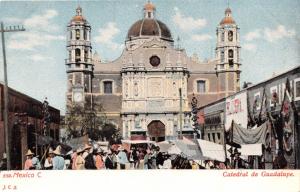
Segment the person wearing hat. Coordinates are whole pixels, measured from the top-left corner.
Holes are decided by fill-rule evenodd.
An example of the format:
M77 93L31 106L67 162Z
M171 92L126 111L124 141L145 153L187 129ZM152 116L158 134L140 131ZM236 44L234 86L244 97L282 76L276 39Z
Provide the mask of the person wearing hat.
M164 156L164 160L163 164L162 169L172 169L172 163L170 157L171 156L167 154Z
M45 160L44 167L46 170L50 170L54 168L53 167L52 160L54 156L53 151L53 149L50 147L49 149L47 158Z
M85 159L88 155L90 152L92 147L88 144L85 144L85 146L83 150L84 151L82 157Z
M75 161L75 167L73 167L77 170L84 170L85 168L85 161L83 157L82 157L84 150L82 148L78 148L76 152L77 152L76 158Z
M241 158L240 157L241 153L239 152L237 148L234 149L233 158L233 168L235 169L239 169L243 167L243 162Z
M191 165L192 169L199 169L199 165L193 160L192 159Z
M74 151L71 157L72 166L72 170L76 170L77 169L76 164L77 155L77 151Z
M109 152L105 160L105 165L106 169L114 169L113 159L112 161L113 155L111 151L110 154Z
M92 147L93 146L87 145L85 147L85 152L83 153L83 157L85 161L85 169L96 169L94 158L93 151L94 151Z
M54 157L52 161L53 165L53 170L63 170L65 165L65 161L63 157L62 158L61 150L61 146L56 146L58 147L54 150L56 151L53 151Z
M101 149L99 148L96 153L95 160L95 165L97 169L104 169L104 168L103 153Z
M6 153L3 153L3 155L2 159L0 163L0 170L7 170L7 157Z
M64 157L65 163L64 170L69 169L71 169L71 165L72 167L71 162L73 152L73 150L70 150Z
M127 156L127 155L124 151L124 149L121 145L121 148L120 146L118 150L119 150L118 156L117 154L119 165L120 163L120 169L125 169L126 162L127 163L129 163Z
M32 162L32 160L34 153L32 153L30 149L29 149L27 153L26 154L26 158L27 158L24 165L24 170L27 170L34 169Z
M37 155L32 158L32 162L34 169L39 170L42 168L41 165L39 158L39 156Z

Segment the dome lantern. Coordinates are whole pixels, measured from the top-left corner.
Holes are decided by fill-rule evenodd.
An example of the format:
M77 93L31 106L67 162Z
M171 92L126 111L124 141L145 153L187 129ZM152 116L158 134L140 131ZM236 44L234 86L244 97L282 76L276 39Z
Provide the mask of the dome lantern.
M225 25L236 24L233 18L232 17L232 12L230 8L228 7L225 11L225 16L220 23L220 25Z
M154 4L149 1L145 4L144 9L144 18L152 19L154 18L156 9Z
M83 17L82 13L82 9L79 5L76 9L76 15L72 18L71 22L87 22L85 18Z

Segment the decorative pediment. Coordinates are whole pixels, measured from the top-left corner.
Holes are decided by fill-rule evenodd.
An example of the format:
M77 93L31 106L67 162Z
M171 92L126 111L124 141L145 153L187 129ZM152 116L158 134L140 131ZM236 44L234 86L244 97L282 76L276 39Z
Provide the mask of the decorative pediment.
M143 48L157 49L165 49L168 47L164 45L154 44L150 44L152 45L145 45Z

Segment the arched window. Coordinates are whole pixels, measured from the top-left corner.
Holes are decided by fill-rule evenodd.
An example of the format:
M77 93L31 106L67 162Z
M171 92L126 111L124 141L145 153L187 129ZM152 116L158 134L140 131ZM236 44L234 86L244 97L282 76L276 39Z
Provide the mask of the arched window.
M85 29L83 29L83 36L84 40L87 40L87 33Z
M69 60L72 60L72 51L69 51Z
M224 62L224 51L221 51L221 62Z
M76 29L76 40L79 40L80 38L80 30L78 29Z
M228 51L228 56L229 58L233 58L234 56L233 50L231 49L229 50Z
M229 66L231 68L235 67L234 66L233 62L234 54L233 50L231 49L229 50L228 51L228 56L229 60L228 58Z
M80 49L78 48L76 49L75 50L75 61L77 62L81 61L80 57L81 53Z
M85 50L84 53L84 61L87 62L88 60L88 50Z
M228 39L229 41L233 41L233 31L228 31Z
M72 36L72 29L70 32L70 39L71 41L73 37Z
M225 35L223 31L221 34L221 41L224 42L224 37Z

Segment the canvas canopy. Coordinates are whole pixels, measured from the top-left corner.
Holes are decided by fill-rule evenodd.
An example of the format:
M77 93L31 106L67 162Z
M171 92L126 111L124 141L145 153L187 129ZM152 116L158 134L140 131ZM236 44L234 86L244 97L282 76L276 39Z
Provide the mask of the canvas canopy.
M267 123L265 123L258 127L253 129L248 129L244 128L239 125L235 123L234 122L232 127L233 135L232 142L242 145L245 144L265 144L265 140L267 133Z
M122 140L122 143L135 144L154 144L155 142L154 141L144 140Z
M70 148L71 146L73 150L77 150L80 147L85 146L83 145L89 143L88 135L86 135L81 137L71 139L67 141L66 140L66 144L70 146Z
M179 148L179 147L174 144L173 145L172 143L170 149L169 147L167 151L169 154L173 154L180 155L182 153L183 153Z
M108 146L109 144L109 142L107 141L97 141L97 144L100 146Z
M195 160L202 160L204 159L202 155L198 145L192 141L181 140L172 141L174 142L174 145L169 149L168 153L173 154L182 154L186 156L187 158Z
M262 155L262 144L249 144L247 145L241 145L241 155L247 156L251 155L255 156L259 156Z
M161 152L168 152L168 150L174 145L170 142L164 141L162 142L156 143L156 144L160 149Z
M205 158L208 160L216 160L221 162L225 162L225 155L224 146L222 145L211 142L204 140L198 139L197 141L198 143L203 156Z

